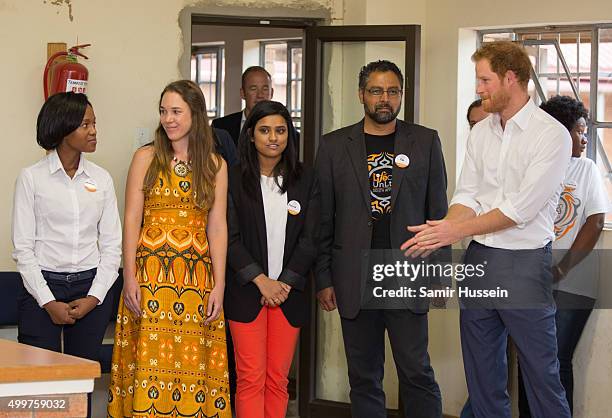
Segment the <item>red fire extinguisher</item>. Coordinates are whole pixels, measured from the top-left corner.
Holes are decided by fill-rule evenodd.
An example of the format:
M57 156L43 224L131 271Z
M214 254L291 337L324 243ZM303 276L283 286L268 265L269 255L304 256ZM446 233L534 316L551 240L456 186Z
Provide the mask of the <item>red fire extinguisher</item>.
M83 44L71 47L68 51L59 52L51 56L47 62L44 73L43 80L44 94L45 100L51 95L61 92L73 91L79 93L86 93L87 89L88 71L86 67L77 61L77 55L87 59L89 58L78 51L79 49L90 46L92 44ZM54 62L54 60L61 56L66 56L64 59Z

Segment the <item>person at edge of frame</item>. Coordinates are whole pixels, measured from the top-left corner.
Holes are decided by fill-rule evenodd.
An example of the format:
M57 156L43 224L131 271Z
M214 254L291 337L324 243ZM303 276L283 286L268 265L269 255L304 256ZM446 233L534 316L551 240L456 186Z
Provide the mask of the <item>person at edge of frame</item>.
M112 178L106 170L85 158L85 154L95 152L98 142L95 112L86 95L79 93L68 92L51 95L43 105L37 118L37 143L49 153L35 164L22 170L16 181L14 200L12 234L14 249L13 256L23 280L18 303L18 342L87 359L98 361L103 338L113 307L113 294L108 292L117 278L121 257L121 226ZM91 392L88 396L87 415L91 417Z
M441 220L430 220L420 225L409 225L408 229L417 234L401 246L407 256L419 257L444 246L455 243L467 236L475 236L465 255L465 264L488 262L485 276L475 284L520 289L523 298L537 296L528 306L508 305L503 300L483 301L474 298L461 300L460 325L465 375L474 415L478 418L511 418L510 401L507 389L508 377L506 355L507 335L513 338L524 373L528 399L534 414L540 418L570 418L570 411L559 375L555 329L555 306L552 296L552 242L554 238L553 226L562 183L571 155L571 138L566 128L534 104L527 91L531 65L528 55L521 46L506 40L483 44L472 56L476 68L477 94L481 97L484 110L492 115L474 127L470 133L464 164L447 216Z
M603 228L606 214L610 209L608 196L603 184L600 171L592 159L580 158L587 145L586 130L588 113L582 103L568 96L554 96L539 107L560 121L570 133L572 140L572 157L566 173L555 220L555 240L553 244L553 263L554 295L557 308L555 319L561 382L565 390L570 410L573 414L573 401L574 385L572 359L580 338L596 302L598 281L598 270L591 268L598 258L587 258L595 246ZM519 418L528 418L532 416L526 394L519 362Z

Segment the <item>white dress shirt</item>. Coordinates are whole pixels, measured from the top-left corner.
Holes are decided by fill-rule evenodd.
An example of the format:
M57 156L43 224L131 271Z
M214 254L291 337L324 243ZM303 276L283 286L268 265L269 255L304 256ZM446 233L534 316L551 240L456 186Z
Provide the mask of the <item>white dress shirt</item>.
M13 255L27 291L34 297L41 306L55 299L40 270L71 273L97 268L97 274L88 293L102 302L118 275L121 255L121 227L114 188L111 176L107 171L81 156L78 168L72 179L66 173L56 152L52 151L37 163L22 170L16 181L13 211L13 227L12 236L14 247Z
M262 175L260 180L265 217L267 245L268 265L268 278L277 280L282 271L283 265L285 238L288 208L287 207L287 193L282 193L276 182L274 177L269 177ZM282 176L279 176L279 182L282 182Z
M541 248L554 239L553 227L556 214L556 209L563 180L570 159L572 142L568 130L555 119L530 101L510 119L502 130L499 114L493 114L474 126L468 140L468 147L459 180L451 204L461 204L472 209L479 215L498 209L518 225L501 231L473 237L477 242L491 247L507 249L530 249Z

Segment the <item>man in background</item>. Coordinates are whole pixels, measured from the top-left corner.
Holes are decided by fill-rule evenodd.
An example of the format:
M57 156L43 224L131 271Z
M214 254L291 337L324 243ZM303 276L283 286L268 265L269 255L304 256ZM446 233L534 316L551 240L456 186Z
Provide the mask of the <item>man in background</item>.
M468 108L467 113L467 119L469 124L470 130L479 122L484 119L489 115L483 108L482 103L482 99L477 99L472 102Z
M242 75L242 82L240 90L240 96L245 102L245 109L213 120L212 125L214 128L223 129L229 133L237 147L240 132L243 125L250 112L257 103L267 100L272 100L274 89L273 91L271 76L267 70L260 66L251 66L244 71Z

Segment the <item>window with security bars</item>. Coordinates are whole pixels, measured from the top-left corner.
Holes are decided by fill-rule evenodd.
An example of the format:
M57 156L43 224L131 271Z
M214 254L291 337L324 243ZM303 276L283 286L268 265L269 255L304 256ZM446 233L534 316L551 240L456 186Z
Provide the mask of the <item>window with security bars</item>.
M272 82L274 90L274 99L284 104L288 109L293 120L295 127L299 130L301 123L301 119L302 111L301 107L302 87L302 44L301 40L276 40L274 41L262 41L260 44L260 65L266 69L272 76Z
M223 114L222 110L224 98L224 48L219 44L214 46L200 46L192 48L191 65L191 79L199 85L206 99L207 112L208 118L213 119L219 117Z
M541 103L540 93L547 99L555 95L565 95L579 99L589 111L587 157L593 159L600 169L610 197L612 197L612 24L580 26L550 26L539 28L515 28L480 32L480 42L488 42L500 40L522 41L531 59L538 82L537 85L532 79L529 83L529 92L537 104ZM606 227L612 228L612 213L607 213L606 218Z

